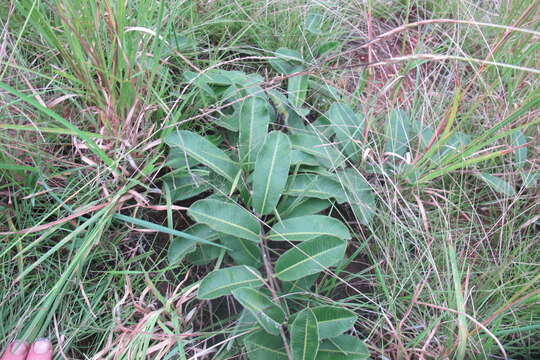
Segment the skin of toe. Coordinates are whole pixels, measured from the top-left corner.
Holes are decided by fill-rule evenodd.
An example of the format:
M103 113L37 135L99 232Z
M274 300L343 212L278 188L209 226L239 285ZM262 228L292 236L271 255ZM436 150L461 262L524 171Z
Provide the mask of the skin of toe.
M12 342L14 343L9 344L2 356L1 355L0 360L52 360L52 346L48 341L48 349L43 353L37 353L35 350L36 343L33 343L31 347L26 344L22 345L16 342Z
M17 342L10 343L7 347L0 360L23 360L27 359L28 348L29 348L27 344L21 344Z
M51 343L45 340L38 340L32 344L32 346L26 358L26 360L51 360L52 358L52 348ZM48 345L48 349L46 352L42 353L42 351L38 351L38 343L44 344L43 343L49 344Z

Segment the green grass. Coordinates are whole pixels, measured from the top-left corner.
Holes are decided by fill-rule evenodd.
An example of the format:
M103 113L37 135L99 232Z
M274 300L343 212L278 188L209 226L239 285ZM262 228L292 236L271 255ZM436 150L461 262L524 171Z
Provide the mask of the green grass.
M0 24L5 30L0 40L0 288L0 348L14 338L50 337L58 349L71 358L187 358L206 353L207 358L225 359L246 356L229 335L234 334L238 305L231 300L204 302L196 299L194 287L211 269L229 261L222 257L209 265L169 264L166 254L172 234L159 233L115 215L119 213L181 231L187 227L185 210L176 210L161 191L167 150L159 140L177 125L214 136L220 135L209 116L196 117L210 105L199 90L187 84L182 74L211 67L257 73L269 80L276 75L264 58L283 46L300 51L313 70L312 77L337 88L364 115L370 131L362 149L365 159L354 164L366 176L368 166L382 171L368 177L377 197L377 216L368 226L360 225L348 208L332 209L346 217L355 235L347 264L316 283L322 301L344 304L360 316L353 332L367 343L374 358L406 359L448 357L459 359L480 359L503 355L499 343L510 358L531 359L540 356L539 253L538 186L522 186L529 172L538 174L539 77L534 72L539 54L538 35L479 25L439 23L407 30L372 45L376 61L414 53L406 62L367 68L343 69L361 61L357 53L342 55L323 66L316 54L321 43L338 41L343 52L368 40L367 23L371 21L376 36L408 22L444 18L503 25L540 31L537 15L540 7L534 0L512 1L495 8L490 2L423 0L377 1L271 0L161 1L146 0L93 2L56 0L48 2L22 0L0 6ZM419 166L408 168L405 178L380 169L385 150L387 112L402 108L423 125L440 126L442 140L429 151L420 146L410 154ZM436 162L436 150L456 132L472 135L472 143ZM503 195L475 176L480 172L494 175L510 184L516 196ZM313 113L325 113L333 95L312 89L307 98ZM526 161L519 160L517 150L507 151L515 128L521 128L528 140ZM317 36L305 30L305 19L311 10L325 15L324 34ZM497 62L500 66L456 60L431 61L415 58L414 54L446 55ZM415 170L421 171L419 183L414 184ZM39 226L38 231L21 232Z

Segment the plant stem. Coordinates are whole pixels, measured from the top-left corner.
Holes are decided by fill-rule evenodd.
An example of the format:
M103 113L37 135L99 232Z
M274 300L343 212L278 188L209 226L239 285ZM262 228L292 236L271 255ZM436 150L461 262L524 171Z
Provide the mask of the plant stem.
M268 280L267 281L268 287L272 295L273 300L277 303L282 304L276 291L279 291L279 286L275 279L269 253L266 244L265 238L263 233L261 229L260 236L260 243L262 254L263 261L267 275ZM292 354L288 344L288 340L282 325L279 328L280 334L283 340L284 346L289 360L293 360Z

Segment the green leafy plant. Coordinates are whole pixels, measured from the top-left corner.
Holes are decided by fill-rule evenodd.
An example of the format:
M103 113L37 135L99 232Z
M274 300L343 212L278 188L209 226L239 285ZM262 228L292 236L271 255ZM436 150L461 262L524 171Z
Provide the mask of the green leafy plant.
M235 71L211 70L201 74L190 73L185 76L200 92L208 104L225 104L222 114L216 121L219 131L204 137L190 130L173 130L164 136L164 141L170 148L168 164L172 171L164 177L164 188L172 194L172 201L189 201L188 215L194 223L185 233L190 235L174 237L169 249L169 261L174 264L183 260L198 265L214 263L216 268L199 283L198 299L209 300L231 295L243 308L238 320L238 326L247 315L254 320L241 341L250 359L327 359L336 357L362 359L370 356L361 339L344 334L354 326L357 316L343 305L329 304L316 296L314 285L318 277L343 262L348 243L353 237L343 220L326 211L330 207L346 203L362 215L363 222L368 223L374 214L374 192L361 175L349 166L345 154L357 156L358 149L348 135L361 132L362 121L349 106L340 103L332 104L328 114L331 124L336 124L326 138L306 117L310 111L303 107L308 95L309 75L290 78L287 86L288 97L274 89L268 91L262 88L262 78ZM302 62L296 52L284 51L279 63L284 67ZM328 145L329 136L342 140L337 147ZM200 242L199 237L213 243Z
M299 51L280 47L269 62L273 69L287 78L283 88L265 88L262 77L241 72L213 69L199 73L185 73L184 78L197 89L202 105L219 107L221 113L214 121L213 132L203 137L195 132L176 129L167 133L163 139L170 149L168 165L173 169L164 179L176 202L198 196L186 212L195 223L186 233L213 242L220 247L180 236L173 239L168 257L174 264L183 259L196 265L215 264L215 269L200 282L198 295L200 299L212 300L224 296L231 296L243 307L237 326L248 316L253 319L242 341L250 359L330 359L347 358L362 359L370 355L361 340L346 334L358 319L345 305L337 306L318 299L316 285L322 273L335 276L331 268L343 269L347 262L344 258L349 242L353 237L343 218L344 213L352 214L357 223L371 227L377 213L377 201L374 189L378 182L367 182L365 175L384 181L389 179L402 188L414 189L452 171L501 157L506 151L477 156L470 155L504 135L511 135L518 163L522 170L527 160L527 138L522 132L507 130L477 139L457 129L456 114L459 98L458 91L446 120L437 128L414 119L408 111L391 108L383 117L380 135L370 131L362 113L349 104L339 90L321 84L310 72L310 66ZM516 190L503 180L487 173L473 173L495 191L512 197ZM308 17L306 25L313 35L321 30L322 18L314 13ZM501 130L515 115L511 115L495 127ZM532 176L523 175L524 187L535 180ZM379 156L366 156L372 149Z

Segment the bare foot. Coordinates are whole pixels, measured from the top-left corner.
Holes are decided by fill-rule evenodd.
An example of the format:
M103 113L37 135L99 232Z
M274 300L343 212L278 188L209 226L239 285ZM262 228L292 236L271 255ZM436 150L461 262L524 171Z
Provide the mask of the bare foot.
M8 346L0 360L52 360L52 347L50 341L46 339L38 339L30 346L23 342L15 341Z

